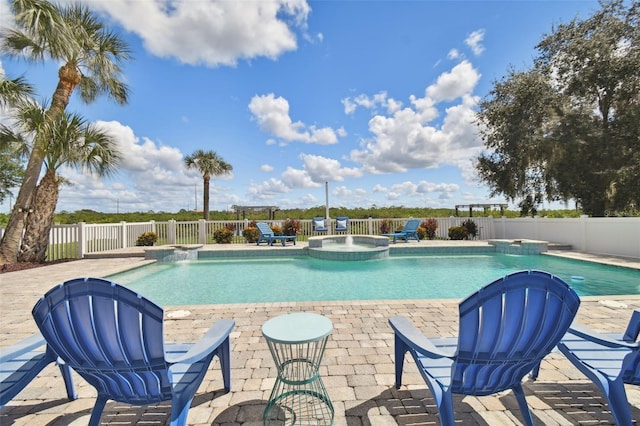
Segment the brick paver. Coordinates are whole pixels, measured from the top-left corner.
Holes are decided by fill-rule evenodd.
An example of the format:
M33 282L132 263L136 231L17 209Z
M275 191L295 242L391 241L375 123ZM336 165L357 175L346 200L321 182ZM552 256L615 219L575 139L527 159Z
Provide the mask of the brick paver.
M276 370L261 331L262 323L279 314L301 311L317 312L333 320L334 328L326 350L321 373L335 407L335 425L438 425L439 421L432 396L408 356L404 370L403 385L399 390L394 388L393 334L387 322L388 317L400 314L407 316L429 336L451 336L457 333L457 300L405 300L399 301L273 303L184 306L166 307L165 333L167 342L197 340L216 318L235 318L236 326L231 336L232 364L232 390L228 394L223 391L219 362L215 360L192 404L188 419L189 425L261 425L263 410L275 380ZM138 258L82 260L25 271L0 274L0 346L4 347L37 331L31 316L31 309L39 297L56 283L80 276L105 276L146 262ZM559 353L552 353L543 363L538 381L526 381L524 387L535 421L544 425L609 424L613 421L597 388L587 380ZM87 423L96 392L74 373L79 399L68 402L59 370L52 365L5 407L0 410L0 425L82 425ZM468 425L519 425L522 421L515 399L510 391L487 397L454 397L457 424ZM604 298L584 297L578 316L579 321L600 331L615 331L624 329L632 309L640 308L640 296L618 296ZM169 403L152 406L138 407L109 402L102 417L102 424L139 425L168 424ZM640 419L640 390L628 386L634 419ZM602 299L613 300L619 304L602 303Z

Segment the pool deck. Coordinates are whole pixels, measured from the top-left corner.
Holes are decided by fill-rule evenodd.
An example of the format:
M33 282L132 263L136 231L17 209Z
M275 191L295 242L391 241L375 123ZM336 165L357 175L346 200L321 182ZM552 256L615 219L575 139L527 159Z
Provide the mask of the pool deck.
M432 397L409 356L404 368L403 386L398 390L394 388L393 334L386 320L393 315L406 315L429 336L454 336L457 332L457 300L400 300L395 301L262 303L165 307L165 334L167 342L196 341L217 318L232 318L237 322L231 337L232 391L224 394L218 360L214 362L194 400L188 418L188 425L261 425L263 411L276 377L276 369L260 329L264 322L279 314L302 311L314 312L327 316L334 324L320 371L335 408L335 425L440 425ZM0 348L14 343L37 331L31 316L31 309L40 296L53 286L69 279L84 276L105 276L152 262L140 257L119 257L81 260L23 271L0 274ZM539 379L523 384L535 423L549 425L612 424L613 420L597 388L560 354L554 352L543 361ZM95 391L74 373L74 378L79 399L68 402L58 368L51 364L15 398L0 410L0 425L86 425L95 400ZM456 420L463 425L519 425L523 423L512 392L504 392L493 396L454 398ZM640 296L583 297L577 320L599 331L623 331L633 309L640 309ZM167 424L170 410L168 403L152 406L138 407L109 402L102 417L102 424L132 425L141 423L154 425ZM640 269L640 260L595 256L565 250L548 252L554 255L608 263ZM640 388L626 386L634 420L640 421ZM256 250L285 251L305 245L299 242L296 246L252 247ZM410 242L405 245L444 244L436 242ZM247 250L249 246L239 245L230 249ZM462 244L481 245L485 242L467 242Z

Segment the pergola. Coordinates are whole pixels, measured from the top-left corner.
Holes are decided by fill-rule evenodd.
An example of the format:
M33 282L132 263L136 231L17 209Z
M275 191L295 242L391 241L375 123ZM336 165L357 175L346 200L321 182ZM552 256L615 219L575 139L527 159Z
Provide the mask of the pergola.
M242 212L242 220L246 219L246 212L251 211L255 212L268 211L268 219L271 220L275 219L275 212L281 210L276 206L248 206L232 205L232 208L236 215L236 219L239 220L240 218L240 212Z
M505 215L504 214L504 210L508 207L508 204L493 203L495 204L461 204L455 206L455 216L459 216L459 209L464 208L468 208L470 217L473 217L473 208L482 208L485 212L489 209L493 207L499 207L501 216Z

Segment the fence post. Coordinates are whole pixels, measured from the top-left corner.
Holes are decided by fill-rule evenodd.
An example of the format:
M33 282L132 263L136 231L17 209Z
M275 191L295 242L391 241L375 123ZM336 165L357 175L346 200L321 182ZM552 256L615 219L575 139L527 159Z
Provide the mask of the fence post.
M167 243L170 244L176 244L176 222L174 219L170 219L167 224Z
M587 220L589 216L587 215L582 215L580 216L581 222L581 242L582 246L578 249L587 252L588 250L588 231Z
M77 258L80 259L84 258L86 251L85 231L85 227L86 223L84 222L79 222L77 225L78 250Z
M127 242L127 226L126 222L122 221L120 223L120 237L121 241L120 244L120 248L126 248L128 247Z
M198 243L201 244L206 244L207 230L206 221L203 219L199 219L198 224L198 231L199 239Z

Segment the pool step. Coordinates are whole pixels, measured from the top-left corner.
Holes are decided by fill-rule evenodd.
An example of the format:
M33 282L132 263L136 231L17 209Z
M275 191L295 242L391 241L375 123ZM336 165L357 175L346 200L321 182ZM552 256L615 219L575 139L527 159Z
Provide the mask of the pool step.
M551 250L562 250L569 251L573 249L572 245L571 244L563 243L548 243L548 249Z

